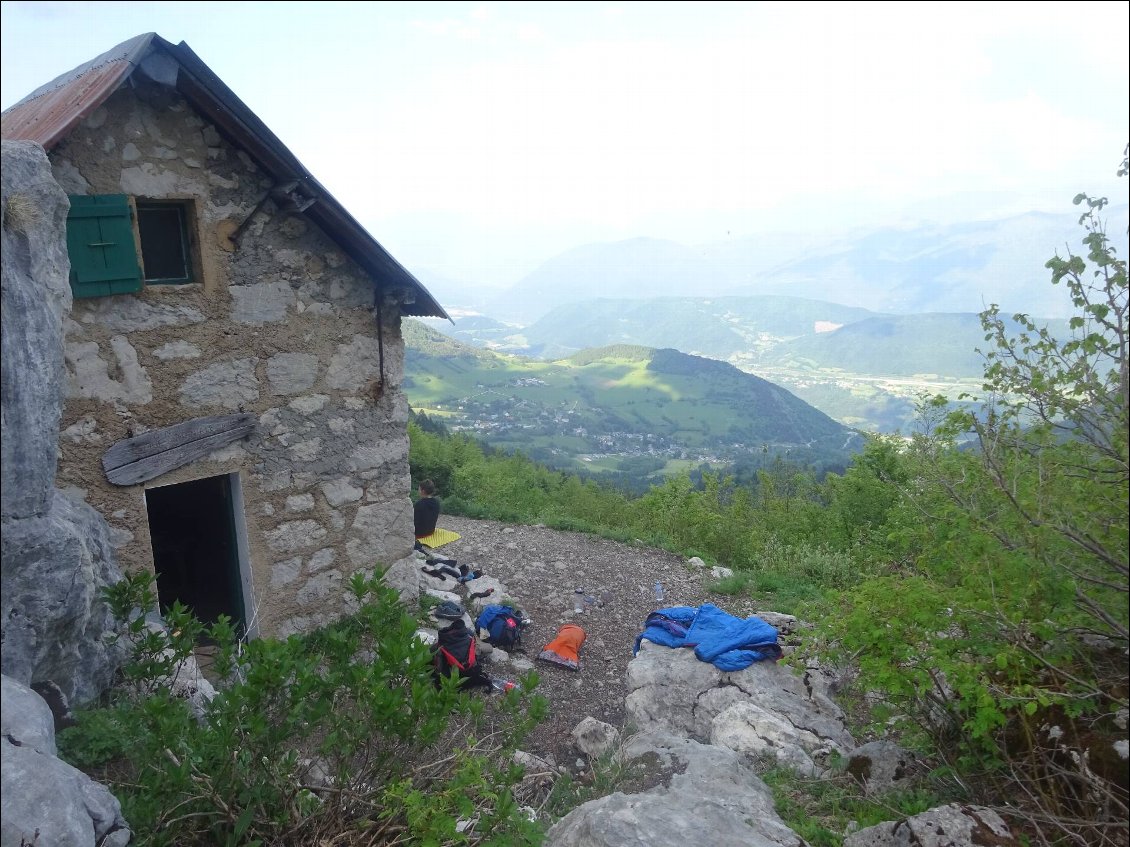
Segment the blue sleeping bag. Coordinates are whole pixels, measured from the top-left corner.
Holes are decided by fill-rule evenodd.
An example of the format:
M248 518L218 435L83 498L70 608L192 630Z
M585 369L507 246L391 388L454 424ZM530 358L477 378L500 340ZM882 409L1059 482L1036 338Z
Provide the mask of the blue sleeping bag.
M769 659L778 660L783 653L777 642L778 631L755 615L745 619L738 618L708 603L698 607L671 607L651 613L645 621L643 632L636 639L632 654L638 653L640 642L645 639L660 645L674 648L683 647L693 648L698 659L712 664L724 671L742 670L757 661Z

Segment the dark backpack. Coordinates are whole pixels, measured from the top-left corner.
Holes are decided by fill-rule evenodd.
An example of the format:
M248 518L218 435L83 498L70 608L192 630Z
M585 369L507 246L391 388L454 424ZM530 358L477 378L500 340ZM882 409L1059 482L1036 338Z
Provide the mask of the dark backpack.
M438 685L440 677L455 674L466 680L465 686L488 686L490 682L483 672L477 661L474 636L467 628L461 619L439 632L433 660L434 664L433 670Z
M509 606L492 604L485 606L476 621L476 626L487 633L487 641L493 646L503 650L512 650L520 645L522 625L520 616L514 608Z

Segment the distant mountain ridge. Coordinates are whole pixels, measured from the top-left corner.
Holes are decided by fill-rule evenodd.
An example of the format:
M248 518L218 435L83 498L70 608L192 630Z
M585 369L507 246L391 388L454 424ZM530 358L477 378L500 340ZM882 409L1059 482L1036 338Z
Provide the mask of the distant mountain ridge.
M982 375L985 361L977 351L987 346L978 313L883 314L823 301L773 295L752 297L616 299L603 298L560 306L530 326L521 329L481 318L456 320L455 325L442 325L441 331L472 344L521 355L553 360L569 356L577 351L613 345L639 345L646 348L672 347L690 354L739 363L749 370L759 366L823 368L877 376L905 376L933 374L959 378ZM1035 318L1059 337L1068 336L1067 320ZM1018 332L1020 328L1006 317L1006 325Z
M1051 214L1033 212L1005 219L944 225L920 224L829 236L789 233L771 234L689 247L670 241L646 238L580 246L553 257L506 292L489 300L483 311L495 318L529 325L557 306L601 297L624 298L671 296L741 296L775 294L837 302L882 313L977 312L994 302L1006 311L1062 317L1070 313L1070 305L1062 291L1048 285L1047 259L1069 246L1080 252L1082 232L1075 213ZM1124 241L1127 227L1127 204L1105 209L1110 237Z
M991 344L986 342L979 315L963 313L928 313L919 315L876 315L844 326L832 332L785 340L765 352L758 360L762 365L787 366L803 362L810 367L834 369L857 374L897 376L934 375L952 378L980 377L984 373L985 361L981 351L991 350ZM1068 320L1043 319L1036 321L1058 337L1069 337ZM1022 329L1010 318L1004 318L1006 330L1016 336Z
M709 298L681 297L626 299L602 298L559 306L531 325L494 339L506 349L543 358L560 358L580 349L614 344L637 344L654 348L672 347L687 353L723 359L763 348L769 338L777 339L798 337L875 316L869 310L809 299L775 295ZM459 330L463 322L457 321L454 330Z

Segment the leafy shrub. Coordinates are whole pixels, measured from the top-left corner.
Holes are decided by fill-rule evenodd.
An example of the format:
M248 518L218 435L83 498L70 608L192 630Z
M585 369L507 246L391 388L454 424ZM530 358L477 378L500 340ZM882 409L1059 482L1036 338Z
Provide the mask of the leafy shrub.
M986 802L1012 806L1016 820L1035 843L1126 844L1129 801L1124 760L1115 762L1106 751L1126 737L1115 716L1130 707L1125 655L1130 625L1127 498L1130 494L1127 329L1130 310L1125 261L1117 258L1097 214L1107 202L1080 195L1090 266L1078 255L1048 260L1054 284L1065 284L1077 309L1071 339L1058 339L1023 314L1006 323L994 305L981 314L987 342L984 403L979 409L957 411L914 436L902 459L881 469L897 498L881 497L888 568L844 592L820 620L841 651L859 656L862 677L911 731L945 755ZM879 561L882 547L873 532L862 540ZM926 403L927 413L945 407L945 397ZM965 439L976 449L959 449Z
M79 713L77 726L59 733L60 754L110 783L141 845L262 845L333 842L339 844L521 845L539 841L539 828L518 811L510 791L522 773L508 764L511 747L544 714L545 702L522 691L483 701L460 693L455 678L433 685L429 650L413 637L418 621L403 612L395 592L357 574L350 587L359 607L353 615L306 636L239 642L224 619L206 633L219 645L214 667L226 683L198 718L170 686L201 629L171 613L177 624L161 635L134 610L153 599L145 577L133 577L109 590L112 605L129 623L126 635L138 648L109 704Z

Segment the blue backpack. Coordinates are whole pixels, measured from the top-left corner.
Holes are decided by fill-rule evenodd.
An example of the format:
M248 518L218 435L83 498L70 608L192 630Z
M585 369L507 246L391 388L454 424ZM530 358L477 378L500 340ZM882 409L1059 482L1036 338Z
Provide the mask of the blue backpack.
M487 640L491 645L504 650L510 650L521 644L522 617L512 606L494 604L485 606L476 620L477 629L487 632Z

